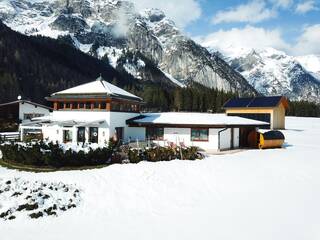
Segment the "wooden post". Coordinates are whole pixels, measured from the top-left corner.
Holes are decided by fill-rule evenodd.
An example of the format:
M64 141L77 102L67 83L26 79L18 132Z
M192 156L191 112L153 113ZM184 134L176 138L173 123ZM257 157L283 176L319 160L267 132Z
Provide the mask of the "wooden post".
M111 104L112 103L108 102L107 101L106 106L107 111L111 111Z

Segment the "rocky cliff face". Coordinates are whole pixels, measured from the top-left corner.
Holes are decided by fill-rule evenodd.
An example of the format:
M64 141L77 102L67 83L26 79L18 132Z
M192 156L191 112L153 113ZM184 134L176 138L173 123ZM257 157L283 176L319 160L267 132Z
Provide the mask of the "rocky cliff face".
M30 35L43 35L55 38L60 38L72 43L76 47L82 51L102 59L108 59L112 66L126 70L135 77L144 80L150 79L154 81L160 81L169 82L174 85L185 86L192 82L196 82L208 87L212 87L228 91L237 91L241 94L256 94L255 90L241 74L231 68L220 56L210 52L182 34L172 21L166 17L163 12L153 9L146 10L141 13L136 12L132 3L124 1L71 0L3 0L0 3L0 19L7 25L17 31Z

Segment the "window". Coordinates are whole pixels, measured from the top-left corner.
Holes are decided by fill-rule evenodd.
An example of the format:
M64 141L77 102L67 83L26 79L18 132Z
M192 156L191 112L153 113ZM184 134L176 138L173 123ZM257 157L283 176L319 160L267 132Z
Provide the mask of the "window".
M96 127L90 127L89 130L89 142L92 143L98 143L98 128Z
M64 109L64 103L63 102L59 102L58 105L58 109Z
M101 102L100 105L101 110L102 109L106 109L106 103L105 102Z
M120 107L119 103L115 102L112 102L111 105L111 110L114 111L120 111Z
M77 142L82 143L86 142L85 141L85 127L79 127L78 130L77 138Z
M44 115L45 114L31 113L25 113L23 118L25 119L23 120L31 120L33 118L39 117L43 117Z
M192 128L191 131L191 141L208 141L209 131L209 129L201 128Z
M95 109L99 109L99 102L94 102L93 105L94 110Z
M85 105L86 110L87 109L91 109L91 103L89 102L88 101Z
M146 138L152 140L163 140L164 132L164 128L160 127L147 127L146 132Z
M72 103L68 102L66 103L65 104L65 108L70 109L71 108L71 104Z
M74 102L72 104L72 109L78 109L78 103Z
M82 102L80 103L79 104L79 109L83 109L84 107L84 103Z

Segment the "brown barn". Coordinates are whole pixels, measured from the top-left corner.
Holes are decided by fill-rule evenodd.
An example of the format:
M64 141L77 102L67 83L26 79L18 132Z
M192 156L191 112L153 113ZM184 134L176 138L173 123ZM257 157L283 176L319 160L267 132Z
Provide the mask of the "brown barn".
M241 98L231 99L225 103L224 108L227 115L232 116L238 116L251 119L258 120L270 123L270 129L285 129L285 113L288 108L288 101L286 97L282 96L272 96L270 97L263 97Z

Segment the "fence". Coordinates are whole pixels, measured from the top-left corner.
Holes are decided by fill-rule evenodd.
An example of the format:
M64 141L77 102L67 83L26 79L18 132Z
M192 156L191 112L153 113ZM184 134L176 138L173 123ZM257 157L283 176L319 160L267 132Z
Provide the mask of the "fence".
M20 139L20 135L19 132L9 132L7 133L0 133L0 143L2 143L8 141L18 141Z

